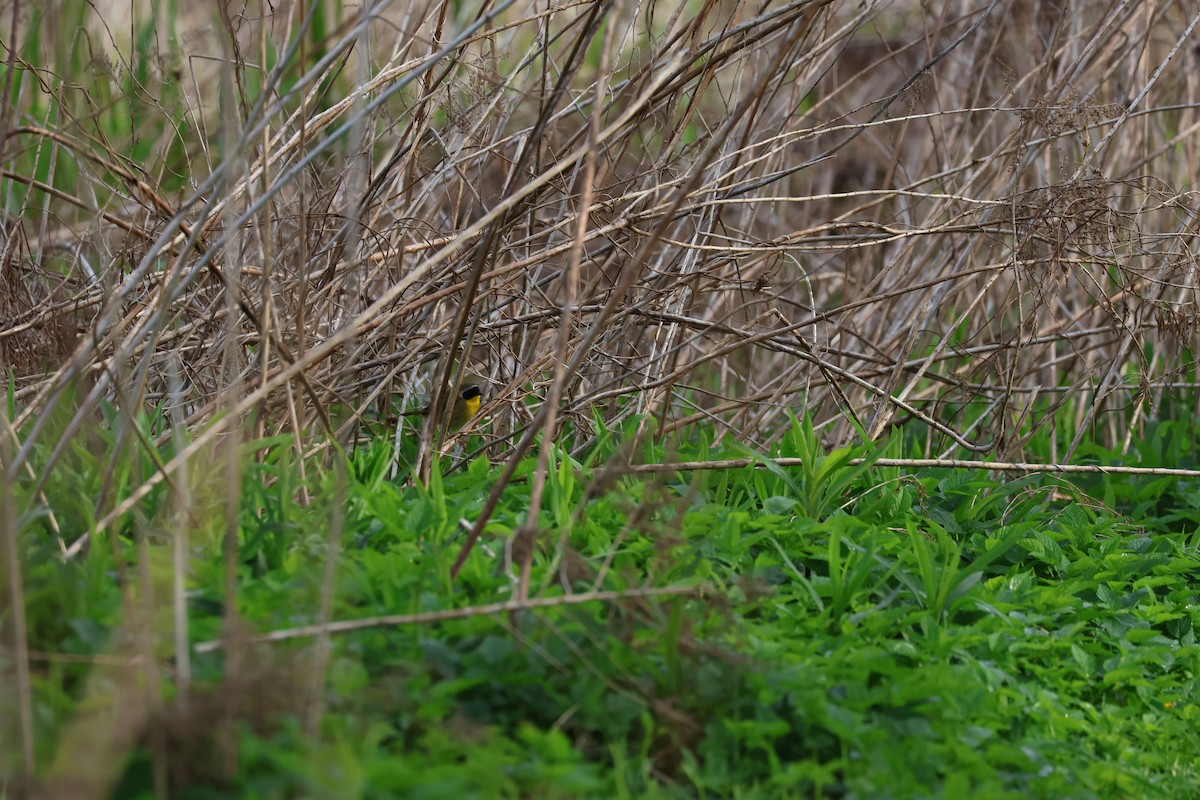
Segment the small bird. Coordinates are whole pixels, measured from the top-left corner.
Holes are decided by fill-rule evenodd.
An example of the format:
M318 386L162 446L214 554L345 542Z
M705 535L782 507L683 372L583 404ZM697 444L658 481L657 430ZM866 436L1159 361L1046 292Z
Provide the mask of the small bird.
M466 384L461 387L459 395L454 404L450 421L450 427L455 429L463 426L478 412L481 406L481 389L475 384Z
M472 383L467 383L462 386L458 396L454 402L448 427L453 430L462 427L478 412L481 406L482 393L480 387ZM430 410L428 405L418 409L404 412L404 416L427 416Z

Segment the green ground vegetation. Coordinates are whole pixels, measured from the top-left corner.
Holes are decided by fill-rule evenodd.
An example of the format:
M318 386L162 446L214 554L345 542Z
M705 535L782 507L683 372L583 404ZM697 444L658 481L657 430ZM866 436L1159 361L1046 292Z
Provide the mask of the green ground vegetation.
M901 431L883 445L826 451L803 418L770 456L805 458L805 466L602 477L603 465L622 451L617 430L576 461L556 448L533 557L534 596L549 601L537 609L393 624L245 647L235 668L220 649L196 653L183 704L169 611L136 617L131 609L168 608L172 537L165 492L118 534L94 539L85 554L65 562L42 520L21 541L31 651L78 655L35 663L34 705L41 762L57 766L79 742L88 708L131 699L103 657L119 662L138 648L125 642L136 633L155 662L163 698L107 768L113 798L153 797L156 769L165 769L178 797L1056 797L1191 797L1200 778L1197 705L1200 484L1189 480L1097 475L1075 483L1039 474L1005 479L984 471L916 470L871 466L873 457L906 455ZM309 506L294 503L300 482L295 465L264 458L244 465L231 584L219 523L190 532L186 611L190 645L217 640L228 618L226 586L236 586L237 615L246 635L293 629L325 618L340 621L443 612L509 600L515 589L504 546L529 507L528 484L514 481L456 581L448 569L495 476L481 458L423 488L392 479L392 447L381 443L346 456L343 468L309 472ZM1159 423L1127 458L1145 465L1195 463L1194 424ZM74 453L75 469L56 470L45 486L48 498L77 495L101 479ZM638 460L742 457L697 441L672 450L644 444ZM593 590L621 593L604 600L574 602Z

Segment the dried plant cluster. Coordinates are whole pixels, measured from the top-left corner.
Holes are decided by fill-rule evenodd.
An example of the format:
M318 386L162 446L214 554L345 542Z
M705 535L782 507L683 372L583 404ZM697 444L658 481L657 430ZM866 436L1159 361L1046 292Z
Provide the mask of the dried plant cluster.
M933 4L860 2L499 3L368 3L317 38L303 7L263 6L264 17L214 16L171 23L200 25L172 52L160 18L106 28L90 9L79 27L40 15L42 57L86 50L85 84L10 54L19 89L4 102L7 216L0 276L0 361L15 378L19 431L74 396L76 423L52 435L71 437L106 400L127 411L165 407L196 431L253 418L264 433L392 436L400 409L467 376L481 381L495 454L533 424L589 423L592 408L610 423L642 412L670 431L700 422L757 445L767 444L790 410L811 412L837 441L917 418L929 426L932 455L1020 457L1023 440L1050 424L1065 442L1103 422L1116 441L1191 377L1196 331L1197 148L1200 42L1191 4L1014 0ZM35 11L18 6L5 40L27 43ZM130 32L151 31L131 57Z

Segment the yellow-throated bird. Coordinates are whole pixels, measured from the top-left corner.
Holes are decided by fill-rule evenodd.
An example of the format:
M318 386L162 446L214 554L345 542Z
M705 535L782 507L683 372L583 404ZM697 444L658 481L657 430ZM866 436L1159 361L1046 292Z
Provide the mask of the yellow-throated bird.
M475 384L467 383L462 386L458 396L454 402L449 423L450 429L457 429L467 423L480 409L482 394L481 389ZM417 415L423 416L429 413L429 405L415 410L404 412L405 417Z
M479 410L481 406L481 389L473 384L466 384L461 387L459 395L454 404L450 421L450 428L459 428L468 422Z

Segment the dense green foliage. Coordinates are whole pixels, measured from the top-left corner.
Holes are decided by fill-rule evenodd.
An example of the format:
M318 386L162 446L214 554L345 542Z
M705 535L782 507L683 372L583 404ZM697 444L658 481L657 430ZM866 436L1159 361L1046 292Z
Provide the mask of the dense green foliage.
M698 594L588 603L414 625L384 625L332 637L317 736L304 733L313 693L304 691L318 651L304 638L251 649L255 664L231 683L221 652L195 655L190 712L169 706L146 730L165 729L176 796L335 797L1190 797L1198 779L1196 680L1200 657L1196 642L1199 496L1195 482L1095 476L1083 491L1056 478L999 479L984 472L919 471L847 464L852 456L903 455L900 434L884 447L823 452L809 423L798 421L775 455L805 457L804 468L754 468L675 475L664 482L628 476L589 482L617 448L618 435L598 444L583 464L563 458L551 471L534 560L536 594L691 585ZM255 632L292 627L316 620L332 524L341 530L331 617L340 620L451 609L509 599L513 591L503 543L529 508L528 484L515 482L457 582L448 569L494 477L481 459L423 489L389 479L391 447L382 445L353 454L347 468L310 476L311 505L298 505L295 465L266 461L246 469L238 530L238 611ZM34 519L22 540L31 649L94 655L112 650L111 632L128 622L123 598L156 591L169 546L152 502L128 528L146 535L98 538L83 557L62 564L52 537L32 535ZM224 605L220 536L192 532L188 607L192 642L218 637ZM80 708L89 666L54 662L35 674L36 714L46 761ZM1192 427L1162 423L1139 441L1142 464L1194 460ZM153 791L151 734L131 749L114 797L149 797ZM47 494L63 498L96 481L96 464L53 474ZM216 754L220 720L239 719L236 768L223 772ZM676 457L742 456L696 444ZM164 655L170 627L166 613L152 624ZM662 448L646 447L643 456L665 461ZM149 566L147 584L130 567Z

